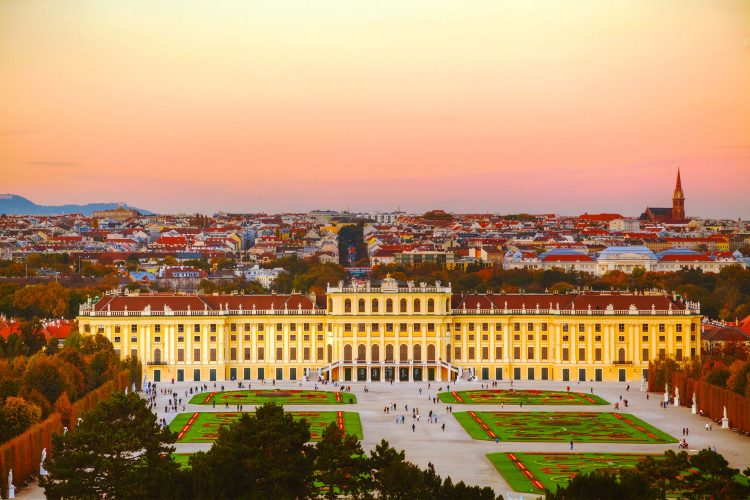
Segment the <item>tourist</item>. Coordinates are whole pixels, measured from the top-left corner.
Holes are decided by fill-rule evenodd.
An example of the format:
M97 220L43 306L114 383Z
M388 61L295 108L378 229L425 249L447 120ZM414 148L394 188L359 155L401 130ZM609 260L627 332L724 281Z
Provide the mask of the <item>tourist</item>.
M415 424L412 424L412 431L415 432Z
M443 423L442 426L442 430L444 433L445 429L445 423Z
M574 445L572 439L570 442L570 450L573 450L574 449Z

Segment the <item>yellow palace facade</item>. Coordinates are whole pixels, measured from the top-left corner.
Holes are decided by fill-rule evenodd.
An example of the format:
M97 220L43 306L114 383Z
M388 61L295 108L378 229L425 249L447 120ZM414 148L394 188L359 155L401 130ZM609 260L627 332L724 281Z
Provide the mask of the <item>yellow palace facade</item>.
M485 380L641 380L651 360L659 356L690 357L700 352L700 305L662 294L586 293L566 294L453 294L450 285L400 284L388 277L379 285L329 286L326 295L194 295L172 294L109 295L82 305L78 319L81 333L106 335L122 357L134 356L141 360L149 380L204 381L276 379L291 380L320 376L339 381L437 381L474 377Z

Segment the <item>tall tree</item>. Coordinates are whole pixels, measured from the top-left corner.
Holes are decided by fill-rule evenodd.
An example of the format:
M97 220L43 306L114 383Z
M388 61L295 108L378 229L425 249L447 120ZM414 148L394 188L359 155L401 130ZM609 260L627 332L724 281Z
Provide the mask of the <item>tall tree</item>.
M198 498L304 498L309 496L311 490L313 461L311 448L306 444L310 439L309 425L305 422L293 420L292 415L284 412L282 407L272 403L268 403L257 409L254 415L244 414L235 424L219 429L219 435L212 448L206 453L198 452L191 457L193 495Z
M362 498L370 489L368 460L362 449L357 437L353 435L346 435L335 423L331 423L324 431L321 439L315 447L315 478L326 488L325 497L329 499L334 499L339 495L344 495L354 498Z
M47 497L52 499L69 498L177 498L181 496L178 466L171 457L174 448L169 446L177 437L167 429L159 426L154 415L138 395L116 392L108 400L101 402L92 410L84 413L81 421L70 433L53 435L53 458L47 460L48 476L41 478L40 483Z

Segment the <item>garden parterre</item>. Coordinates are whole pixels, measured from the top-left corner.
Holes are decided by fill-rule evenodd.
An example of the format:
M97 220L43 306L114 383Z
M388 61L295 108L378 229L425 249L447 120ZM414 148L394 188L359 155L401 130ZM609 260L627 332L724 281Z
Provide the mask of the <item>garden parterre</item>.
M549 442L554 441L630 443L674 443L676 439L630 414L599 412L491 412L469 411L453 413L456 418L472 438L484 440L521 441Z
M335 392L331 391L284 389L272 389L270 390L242 390L200 393L193 396L190 400L190 404L210 405L208 404L235 405L241 404L260 405L271 402L281 405L345 404L356 403L357 399L354 394L340 391Z
M197 412L193 413L179 413L169 425L170 430L178 434L177 443L213 443L218 436L219 429L224 426L228 426L240 417L242 413L238 412L224 412L220 413L206 412ZM318 441L326 427L331 423L335 423L348 434L353 434L360 439L364 438L358 413L354 412L334 411L303 411L301 412L290 412L295 419L305 419L310 425L311 441Z

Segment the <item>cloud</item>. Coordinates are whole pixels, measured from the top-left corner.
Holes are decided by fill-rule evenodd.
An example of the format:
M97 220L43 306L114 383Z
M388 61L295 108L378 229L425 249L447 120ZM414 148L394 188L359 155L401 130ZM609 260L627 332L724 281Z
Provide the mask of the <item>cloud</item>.
M69 168L76 167L82 164L74 162L58 161L32 161L27 163L28 165L41 167L58 168Z

